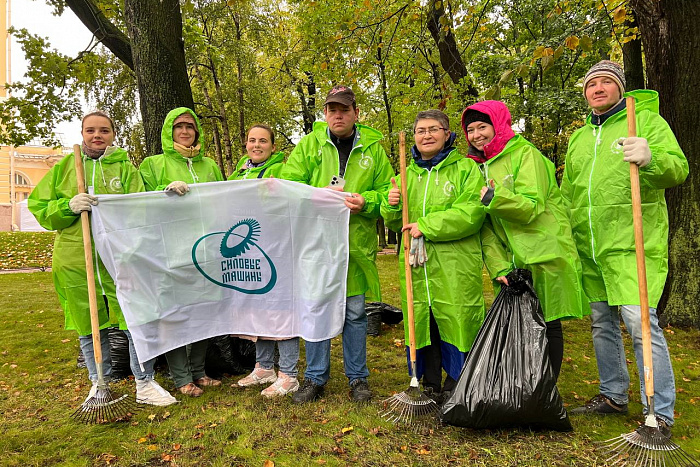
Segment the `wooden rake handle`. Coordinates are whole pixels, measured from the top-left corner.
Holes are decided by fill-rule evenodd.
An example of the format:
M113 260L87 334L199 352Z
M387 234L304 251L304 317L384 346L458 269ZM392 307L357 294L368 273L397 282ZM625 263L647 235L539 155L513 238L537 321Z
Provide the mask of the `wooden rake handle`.
M412 282L412 267L410 266L409 259L411 238L408 230L402 231L402 241L403 245L405 276L407 308L407 319L409 339L410 358L411 362L416 362L416 348L413 293ZM409 218L407 188L406 160L405 139L405 132L399 132L400 175L402 210L402 221L403 227L409 223Z
M634 163L630 163L630 175L634 233L636 258L641 314L641 321L643 352L643 360L645 388L645 394L649 397L654 397L654 386L651 335L649 305L645 257L642 214L639 175L639 167ZM627 96L626 103L628 130L628 137L635 137L637 133L636 126L635 98Z
M94 273L91 236L89 214L86 210L80 213L86 270L90 315L95 360L98 365L102 363L102 357L100 335L99 322ZM73 151L75 162L75 169L79 193L86 193L85 177L83 168L81 147L77 144L73 146Z

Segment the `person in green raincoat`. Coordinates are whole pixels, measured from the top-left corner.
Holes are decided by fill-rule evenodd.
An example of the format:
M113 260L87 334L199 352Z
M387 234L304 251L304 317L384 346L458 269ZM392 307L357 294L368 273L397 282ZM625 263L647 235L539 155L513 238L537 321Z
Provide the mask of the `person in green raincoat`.
M228 178L228 180L236 180L260 178L279 178L284 166L284 154L281 152L276 152L274 131L268 125L256 124L249 129L246 140L246 149L247 155L240 160L235 170Z
M299 387L298 379L299 341L298 337L286 339L270 339L258 337L255 339L256 355L256 363L252 372L237 382L237 386L244 387L273 383L261 391L261 395L268 397L282 396L296 391ZM284 166L284 155L280 152L276 152L274 131L268 125L255 124L248 131L246 141L246 148L247 156L241 159L236 169L230 176L229 180L257 179L266 178L278 178ZM279 370L276 374L274 368L276 343L279 351Z
M620 327L620 315L632 337L639 374L644 374L642 351L640 305L632 213L629 163L638 164L643 215L644 243L650 314L652 354L654 372L655 412L662 432L669 436L674 417L675 391L674 376L667 345L662 330L659 326L656 308L664 288L668 269L668 216L664 191L683 182L688 174L688 163L669 125L659 114L658 93L642 89L624 94L625 78L621 65L610 61L601 61L590 69L584 78L583 93L592 111L583 127L573 133L570 139L562 183L562 193L570 208L570 215L574 238L582 261L584 290L590 302L593 340L600 380L599 393L583 406L573 409L570 413L627 413L629 378ZM627 137L626 96L633 96L636 102L637 137ZM641 381L641 398L647 411L643 377Z
M221 170L213 159L204 156L204 137L199 119L191 108L181 107L172 110L166 115L161 134L162 154L148 157L141 163L139 170L147 191L158 191L162 190L173 191L180 195L188 191L187 184L220 181L224 180Z
M465 360L484 318L484 305L482 277L482 255L479 233L484 217L484 210L479 201L479 193L483 180L476 164L460 154L454 146L456 134L450 131L448 116L438 110L426 110L418 113L413 126L415 145L411 148L412 160L407 168L407 188L410 224L403 226L399 187L394 184L381 211L387 226L396 231L408 230L413 239L411 248L416 254L411 256L417 355L417 375L428 395L440 403L447 399L455 386ZM405 270L400 266L402 305L405 319L406 309ZM443 368L447 374L443 385L442 376ZM403 249L398 264L403 265ZM408 342L408 330L405 325L406 338Z
M351 212L349 224L349 253L346 312L343 334L343 349L345 373L349 380L352 400L359 402L368 401L372 395L367 379L370 373L367 368L366 345L367 317L365 310L365 298L380 300L379 279L375 262L378 244L376 225L382 200L388 192L393 171L381 143L382 133L357 123L359 112L353 91L348 86L335 86L329 91L324 104L325 122L315 122L312 133L302 138L291 154L282 172L281 178L318 187L332 187L349 193L344 202ZM330 340L318 342L307 342L305 347L307 364L304 382L292 399L295 403L309 402L319 398L330 375Z
M125 150L112 146L115 135L113 122L105 112L96 111L86 115L82 121L82 154L69 154L56 164L35 187L28 199L28 208L43 228L57 231L53 249L52 272L55 288L65 315L65 328L77 331L92 387L88 399L94 396L97 389L97 369L94 357L85 260L80 212L91 211L93 205L98 205L96 194L123 194L143 191L144 187L136 169L131 163ZM93 255L96 289L102 295L97 299L104 377L109 380L111 366L108 327L118 326L127 334L130 356L130 366L136 380L137 402L165 407L177 401L154 380L154 359L143 363L143 370L139 363L133 343L116 296L115 285L94 248ZM85 183L90 193L78 193L75 165L75 157L83 157Z
M532 274L534 287L541 304L545 321L550 361L555 378L559 375L563 358L564 344L561 319L580 318L589 312L581 281L581 265L572 236L568 217L555 176L555 165L546 158L526 139L514 133L511 127L511 115L504 102L488 100L467 107L462 116L462 127L469 143L469 157L480 164L487 184L481 191L481 201L488 216L481 233L484 262L497 291L499 282L507 285L506 275L516 267L529 270Z
M163 153L148 157L142 162L139 170L147 191L156 191L160 190L171 191L181 196L186 194L189 190L188 184L222 181L223 177L217 164L210 158L204 156L204 138L199 120L195 113L189 108L181 107L172 110L167 114L162 128L161 137ZM221 386L221 381L206 376L204 367L208 342L207 339L166 352L166 359L176 387L180 393L193 397L199 397L203 393L201 386Z

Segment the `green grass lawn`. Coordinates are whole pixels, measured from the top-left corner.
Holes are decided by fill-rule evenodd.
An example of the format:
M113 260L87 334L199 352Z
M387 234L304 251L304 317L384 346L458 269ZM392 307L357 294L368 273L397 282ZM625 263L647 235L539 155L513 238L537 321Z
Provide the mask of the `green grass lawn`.
M629 365L633 376L629 416L573 417L574 433L537 432L521 429L478 431L447 426L427 432L416 432L390 424L379 417L380 401L408 385L402 326L385 327L379 337L368 337L368 361L375 398L370 405L358 406L348 400L348 386L342 371L342 351L339 338L332 342L332 376L322 401L303 406L292 405L288 399L264 400L255 388L241 389L229 387L238 377L226 378L222 387L207 390L199 399L180 398L181 404L165 408L145 408L127 421L93 426L82 425L69 418L85 397L89 388L86 371L75 367L78 345L76 333L63 330L63 317L48 272L0 275L0 402L0 466L189 465L221 466L238 465L262 466L335 465L472 465L495 466L604 465L594 450L594 443L634 430L642 416L635 365ZM666 329L675 369L678 397L674 438L687 451L700 458L700 331ZM566 405L575 406L597 393L597 373L587 320L564 323L566 348L559 388ZM398 257L386 255L378 258L385 302L398 305ZM156 376L167 390L175 389L165 374ZM116 383L117 390L134 391L133 382Z

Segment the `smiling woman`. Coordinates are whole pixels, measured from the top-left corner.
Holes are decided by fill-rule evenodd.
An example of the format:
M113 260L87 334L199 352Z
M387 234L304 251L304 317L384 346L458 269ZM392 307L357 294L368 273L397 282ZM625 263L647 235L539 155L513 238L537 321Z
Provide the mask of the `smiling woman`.
M275 139L275 134L273 130L270 126L263 124L255 124L248 131L246 142L246 148L247 156L241 159L233 173L229 176L228 180L236 180L254 178L278 178L284 166L284 155L280 152L276 152Z

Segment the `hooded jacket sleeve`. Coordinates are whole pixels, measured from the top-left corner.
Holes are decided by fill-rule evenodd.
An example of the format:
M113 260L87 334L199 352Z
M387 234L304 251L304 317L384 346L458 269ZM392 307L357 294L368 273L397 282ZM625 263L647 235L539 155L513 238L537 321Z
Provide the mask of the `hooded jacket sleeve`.
M464 159L464 168L462 174L462 184L459 195L450 207L444 210L432 212L418 219L418 228L428 240L436 242L445 242L458 240L469 236L478 233L482 225L485 214L479 199L479 193L483 183L483 179L474 161Z
M377 148L374 158L378 168L375 171L372 189L359 194L365 199L365 204L359 215L370 218L375 218L379 217L382 203L386 198L391 187L391 178L395 175L383 148L378 144L376 144Z
M310 135L307 135L298 143L292 151L280 175L281 178L287 180L306 184L310 184L311 180L311 173L310 173L307 161L308 142L306 142L314 137Z
M388 204L388 190L387 195L383 200L381 206L380 213L384 220L386 227L395 232L400 232L403 226L402 211L402 201L400 201L398 205L394 206ZM401 186L400 180L397 180L397 186L400 190Z
M143 160L139 168L139 172L145 187L145 191L161 191L165 189L166 185L162 185L158 183L158 178L154 170L152 162L151 156Z
M34 188L28 199L28 208L32 213L43 228L50 230L61 230L67 228L79 219L79 215L74 214L69 206L70 197L63 197L57 193L56 187L61 182L61 178L64 173L64 164L58 164L54 165L50 170ZM75 182L76 192L77 194L77 182ZM70 157L70 161L74 160Z
M210 161L210 164L215 177L215 181L224 181L225 179L217 163L213 159L207 158L206 157L202 159Z
M547 169L541 156L533 148L529 147L524 149L517 172L513 174L512 189L502 185L503 181L496 181L496 185L493 198L486 208L486 212L507 221L522 224L528 224L544 211L545 207L544 203L549 185L549 180Z
M650 163L640 169L640 178L643 183L647 183L655 189L671 188L680 184L685 180L689 172L688 163L674 135L667 122L660 116L652 112L647 111L638 113L639 130L638 135L647 139L652 155Z
M570 177L571 171L569 168L570 164L570 159L569 154L571 146L569 143L569 150L567 150L561 184L560 189L562 196L562 200L567 213L569 213L571 209L571 203L573 194L572 192L573 188L572 186Z
M122 171L122 176L125 178L121 181L125 189L124 194L141 192L145 191L144 182L143 184L142 178L138 170L129 162L125 162Z
M484 263L489 273L489 277L493 280L498 277L507 275L513 269L513 265L509 258L506 248L495 233L494 228L489 216L487 215L480 231L481 244Z

